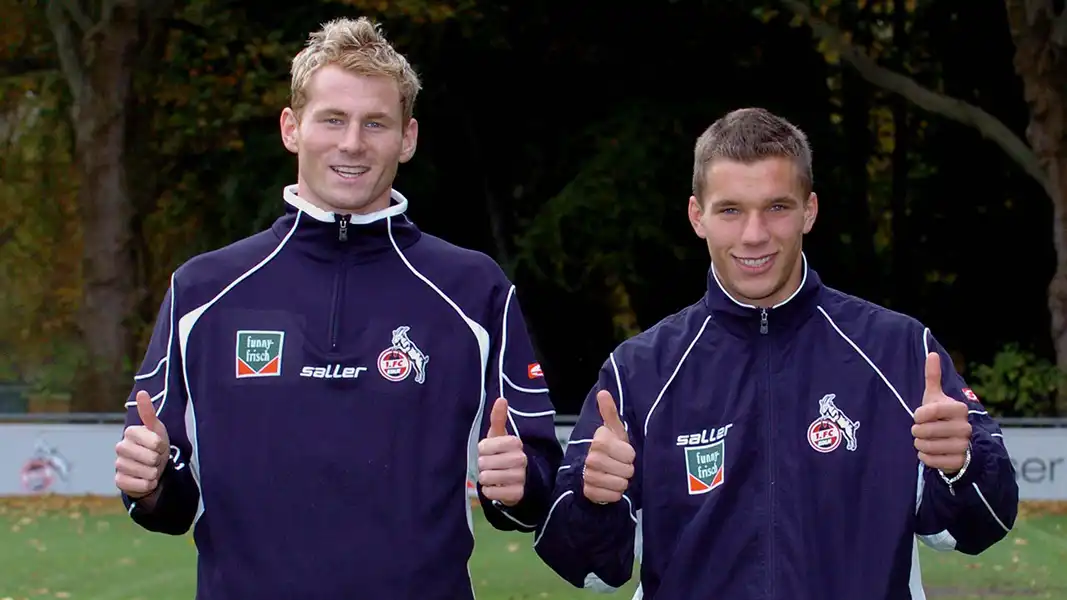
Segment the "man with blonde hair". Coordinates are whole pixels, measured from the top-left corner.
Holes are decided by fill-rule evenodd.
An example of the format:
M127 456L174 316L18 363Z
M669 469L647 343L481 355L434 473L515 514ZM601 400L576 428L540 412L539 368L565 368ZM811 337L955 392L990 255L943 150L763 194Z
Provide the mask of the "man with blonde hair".
M617 347L605 362L573 428L550 512L535 540L536 552L572 585L604 590L621 586L632 577L635 558L641 561L638 598L727 598L733 600L814 600L825 597L855 600L922 600L924 595L918 561L918 541L939 549L977 555L1006 536L1017 515L1019 487L997 423L983 408L930 330L914 319L825 286L802 254L802 237L812 229L818 210L807 138L796 126L764 109L734 110L712 124L696 143L688 219L710 254L707 290L701 299Z
M123 439L117 444L116 483L133 520L148 530L179 536L192 528L199 553L197 599L472 598L467 562L473 550L473 524L467 481L473 479L487 520L498 529L532 532L547 513L552 481L561 458L547 386L530 344L514 287L491 258L423 233L405 214L409 200L392 187L399 165L413 158L419 128L412 114L421 82L409 63L368 19L330 21L314 34L292 63L292 100L279 117L282 142L298 159L298 181L282 191L286 210L268 230L188 261L175 271L131 395Z

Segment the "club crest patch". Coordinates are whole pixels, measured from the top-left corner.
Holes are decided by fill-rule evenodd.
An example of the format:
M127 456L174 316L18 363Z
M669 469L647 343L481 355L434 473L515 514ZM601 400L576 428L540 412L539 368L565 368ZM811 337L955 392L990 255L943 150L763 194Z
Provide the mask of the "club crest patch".
M841 410L834 403L835 394L828 394L819 400L819 416L808 426L807 437L810 446L819 453L830 453L837 449L844 440L847 451L855 451L857 447L857 432L861 422L852 420Z
M235 356L236 362L236 378L280 376L282 372L282 359L284 343L284 331L248 330L239 330L236 334Z
M421 384L425 383L426 369L430 357L421 350L407 335L411 328L407 326L400 326L392 331L391 345L378 356L378 370L382 377L389 381L398 382L405 380L414 372L416 383Z

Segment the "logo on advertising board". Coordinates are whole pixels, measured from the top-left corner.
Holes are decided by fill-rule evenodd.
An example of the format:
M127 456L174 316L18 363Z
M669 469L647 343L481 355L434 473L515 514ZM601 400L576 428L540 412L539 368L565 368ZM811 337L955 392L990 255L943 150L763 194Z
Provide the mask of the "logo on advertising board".
M32 493L45 493L51 491L56 481L68 481L71 470L71 464L55 447L42 440L37 440L33 455L26 462L19 472L23 489Z

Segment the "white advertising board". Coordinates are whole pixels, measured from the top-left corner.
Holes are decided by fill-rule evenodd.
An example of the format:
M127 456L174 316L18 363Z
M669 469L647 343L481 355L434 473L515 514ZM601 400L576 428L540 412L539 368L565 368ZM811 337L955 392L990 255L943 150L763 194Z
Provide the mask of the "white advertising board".
M72 495L114 495L114 448L122 434L122 424L20 424L0 424L0 496L42 494L46 493ZM1022 500L1067 500L1067 428L1004 428L1004 439L1016 470ZM555 432L562 446L566 444L571 430L570 425L558 425Z
M119 424L51 424L20 423L16 424L0 424L0 496L43 494L47 493L67 495L118 495L114 484L115 446L122 436L123 426Z

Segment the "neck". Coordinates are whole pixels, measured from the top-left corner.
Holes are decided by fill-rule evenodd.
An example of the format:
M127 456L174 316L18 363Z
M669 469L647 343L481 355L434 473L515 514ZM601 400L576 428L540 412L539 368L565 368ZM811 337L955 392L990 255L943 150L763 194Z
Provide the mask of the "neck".
M383 210L389 207L391 202L391 194L392 190L387 188L383 193L366 205L353 209L347 209L331 206L322 201L307 185L303 178L298 177L297 188L297 195L304 199L309 203L325 212L336 214L361 215L369 215Z
M283 196L286 202L317 220L325 222L335 222L338 214L347 214L351 216L349 222L353 224L365 224L389 217L403 214L406 210L408 203L407 199L399 192L391 189L386 199L385 205L372 212L345 213L321 206L300 193L300 184L295 184L284 188ZM393 205L392 200L397 201Z
M772 294L764 298L756 299L742 299L733 291L723 284L716 271L714 263L712 263L712 275L725 294L735 303L741 306L752 308L775 308L791 300L799 291L803 285L806 274L806 257L801 253L791 268L790 273L784 285Z

